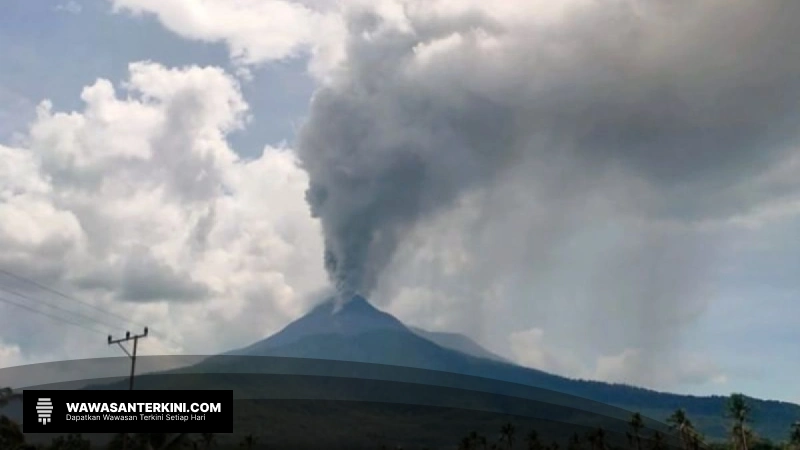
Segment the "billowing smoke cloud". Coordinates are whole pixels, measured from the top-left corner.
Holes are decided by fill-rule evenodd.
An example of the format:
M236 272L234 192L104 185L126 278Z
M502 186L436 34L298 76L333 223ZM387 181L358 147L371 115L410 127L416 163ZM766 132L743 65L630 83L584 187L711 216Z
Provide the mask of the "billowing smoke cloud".
M321 219L326 241L325 265L341 293L371 293L409 231L443 211L451 210L469 193L511 180L531 193L526 208L562 218L556 231L573 230L574 210L585 207L582 196L603 194L614 215L684 225L729 219L797 186L768 176L791 153L800 104L800 51L794 44L800 37L792 19L800 15L798 2L617 0L605 2L575 1L553 6L548 2L510 1L497 8L485 2L411 0L382 3L381 9L349 9L345 19L348 35L343 63L314 98L311 113L296 147L311 182L307 197L314 216ZM641 243L627 263L636 266L642 254L670 245L660 238L658 244ZM670 277L655 284L655 289L668 290L678 285L681 297L690 286ZM672 300L668 292L639 292L655 299Z

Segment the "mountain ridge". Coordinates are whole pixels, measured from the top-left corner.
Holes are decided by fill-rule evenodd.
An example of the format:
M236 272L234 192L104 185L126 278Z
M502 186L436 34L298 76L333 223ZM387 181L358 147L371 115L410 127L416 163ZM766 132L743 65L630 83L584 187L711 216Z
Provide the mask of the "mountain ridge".
M663 419L677 409L684 408L693 418L699 429L710 436L725 437L727 423L722 420L726 397L675 394L626 384L570 378L519 365L510 361L478 355L435 342L437 333L407 326L391 315L376 308L363 297L356 297L337 310L336 303L330 300L317 305L309 313L294 321L275 334L243 348L225 354L230 355L287 357L383 364L464 374L543 388L649 414L651 418ZM763 435L776 439L786 432L793 421L800 419L800 405L776 400L761 400L750 397L753 402L755 414L762 416L755 430ZM491 353L476 344L478 353Z
M389 314L377 309L361 296L356 296L341 306L331 298L315 306L306 314L292 322L276 333L250 345L224 354L233 355L254 356L274 348L290 344L306 336L330 334L356 335L369 330L378 329L393 329L411 332L402 322Z

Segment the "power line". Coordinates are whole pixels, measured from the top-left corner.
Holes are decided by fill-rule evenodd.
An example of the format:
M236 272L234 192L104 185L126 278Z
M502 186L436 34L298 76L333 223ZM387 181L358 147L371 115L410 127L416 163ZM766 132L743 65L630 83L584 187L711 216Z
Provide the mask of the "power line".
M0 302L2 302L28 311L37 314L39 314L54 320L78 327L86 331L102 335L107 335L107 333L97 329L78 322L73 321L60 316L36 309L22 303L14 301L0 295ZM163 335L162 339L167 342L178 345L181 345ZM0 287L0 290L7 290L4 288ZM47 306L54 307L53 305L45 305ZM23 297L24 298L31 298L29 297Z
M0 291L3 291L24 299L37 303L41 303L42 305L81 317L84 319L97 324L105 326L109 328L114 328L115 326L99 320L95 318L76 311L72 311L66 308L41 301L40 301L29 296L14 290L0 286Z
M103 309L86 301L64 293L48 286L30 279L13 273L7 270L0 268L0 273L12 278L25 282L70 301L74 301L99 312L123 321L126 324L144 327L144 326L133 321L126 317ZM172 340L162 333L154 330L150 329L150 333L155 335L167 342L180 346L181 344ZM101 323L96 319L90 319L96 322ZM6 290L8 289L0 287L0 289ZM107 322L102 324L109 326ZM74 314L80 313L70 312Z
M102 313L116 318L122 320L127 324L142 326L121 315L110 312L90 303L59 291L55 289L27 278L21 276L0 268L0 273L5 275L30 284L68 300L80 303L85 306L96 310Z
M95 333L102 335L107 334L92 327L88 327L83 324L77 323L49 313L35 309L23 304L12 301L4 297L0 296L0 301L29 311L38 314L48 317L54 320L60 321L80 328L90 332Z

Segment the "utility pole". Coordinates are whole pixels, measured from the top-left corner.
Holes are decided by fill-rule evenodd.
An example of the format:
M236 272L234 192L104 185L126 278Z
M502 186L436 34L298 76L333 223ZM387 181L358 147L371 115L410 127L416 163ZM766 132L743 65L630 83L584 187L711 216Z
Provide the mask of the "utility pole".
M135 367L136 358L137 352L138 340L147 336L148 334L148 328L144 327L144 333L140 335L131 335L130 331L127 331L125 338L113 340L111 335L108 336L108 345L117 344L131 359L131 368L129 384L129 389L133 390L134 383ZM121 344L130 340L134 341L132 354Z
M110 345L117 344L131 359L131 368L129 382L129 390L133 390L134 382L136 356L137 354L138 340L147 336L148 334L148 328L144 327L144 333L140 335L131 335L130 331L127 331L124 338L113 340L111 335L108 336L108 344ZM133 340L133 351L131 354L121 343ZM123 433L123 443L122 441L123 450L127 450L127 433Z

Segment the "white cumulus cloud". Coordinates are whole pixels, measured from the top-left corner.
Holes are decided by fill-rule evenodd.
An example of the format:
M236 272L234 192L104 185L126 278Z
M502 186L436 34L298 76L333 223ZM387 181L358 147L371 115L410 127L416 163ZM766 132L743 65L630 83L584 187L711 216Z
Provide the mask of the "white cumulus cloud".
M83 109L79 111L63 112L47 101L42 102L26 136L15 146L0 146L0 248L0 268L50 286L157 331L142 352L215 352L265 336L302 312L325 279L318 261L322 250L318 224L310 218L303 196L308 181L290 149L267 147L258 159L244 160L228 146L227 135L246 125L248 108L233 77L216 67L169 68L148 61L130 64L130 77L116 86L103 78L82 90ZM4 330L3 363L15 363L19 351L31 360L96 356L105 350L104 336L90 335L5 303L0 303L0 327ZM65 312L44 308L37 300L96 317L101 323L76 320L100 331L123 333L130 325L3 275L1 297L65 317ZM48 356L47 349L58 346L65 353ZM52 332L30 333L39 326Z

